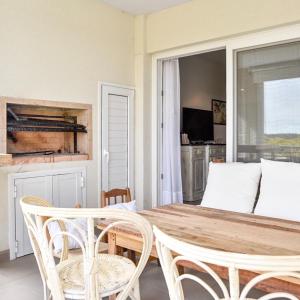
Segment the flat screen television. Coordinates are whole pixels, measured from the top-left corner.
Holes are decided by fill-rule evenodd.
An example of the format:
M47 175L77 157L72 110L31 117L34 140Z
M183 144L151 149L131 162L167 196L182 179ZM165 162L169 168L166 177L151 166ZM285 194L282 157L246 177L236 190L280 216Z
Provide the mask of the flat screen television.
M187 133L190 141L207 141L214 140L213 116L213 112L205 110L195 109L183 107L182 114L182 132Z

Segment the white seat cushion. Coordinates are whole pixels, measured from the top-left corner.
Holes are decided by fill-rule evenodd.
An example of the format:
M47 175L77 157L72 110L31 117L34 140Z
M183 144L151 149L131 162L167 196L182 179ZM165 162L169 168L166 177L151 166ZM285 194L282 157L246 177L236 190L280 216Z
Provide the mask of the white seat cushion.
M135 212L137 211L136 201L135 200L125 203L119 203L111 205L106 206L109 208L117 209L121 209Z
M207 207L232 211L246 213L252 213L258 188L261 172L261 168L259 163L213 163L211 162L209 166L209 171L207 184L201 205Z
M135 200L127 203L119 203L112 205L107 206L107 207L117 209L121 209L136 212L137 210L136 202ZM63 247L63 240L61 235L59 235L53 240L55 254L59 256L61 252ZM65 223L66 228L67 232L68 232L73 235L81 242L83 241L83 240L80 234L76 228L76 227L69 223ZM52 222L48 224L48 229L51 237L61 232L60 226L59 226L58 222ZM83 230L86 235L87 233L87 227L86 220L78 218L73 220L74 224L78 226ZM75 249L80 248L80 246L76 240L70 237L68 237L68 248L71 249Z
M260 215L285 219L297 221L300 221L300 164L288 162L280 162L261 159L262 173L262 177L260 190L260 194L257 205L254 212L256 215Z
M48 224L48 227L49 233L51 237L55 236L53 241L55 254L56 253L57 254L61 253L63 246L63 241L61 233L61 229L58 223L59 222L53 221ZM86 220L81 218L71 220L72 224L68 222L65 222L66 231L71 234L75 236L80 242L83 242L83 239L80 233L76 227L77 226L83 231L86 236L87 234L87 227ZM80 248L80 246L78 242L73 238L69 236L68 239L68 249L73 249Z

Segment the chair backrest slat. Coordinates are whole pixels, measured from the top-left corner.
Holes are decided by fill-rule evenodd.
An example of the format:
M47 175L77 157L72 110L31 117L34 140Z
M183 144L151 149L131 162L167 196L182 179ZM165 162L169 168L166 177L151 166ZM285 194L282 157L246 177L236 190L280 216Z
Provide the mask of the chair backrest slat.
M105 192L105 191L102 192L101 197L100 205L102 208L107 206L109 205L116 204L118 203L118 199L119 197L121 199L121 203L126 203L131 201L131 196L130 189L128 188L124 189L113 189L109 191Z

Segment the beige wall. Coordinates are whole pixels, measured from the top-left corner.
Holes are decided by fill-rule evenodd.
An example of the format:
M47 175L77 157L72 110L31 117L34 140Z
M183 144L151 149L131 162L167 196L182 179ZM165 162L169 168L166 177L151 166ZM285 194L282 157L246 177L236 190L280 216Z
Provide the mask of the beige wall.
M212 110L212 99L216 99L226 101L226 67L225 63L214 61L209 58L211 54L207 54L195 55L179 59L180 77L180 83L181 105L182 107L186 107L207 110ZM214 125L214 139L224 142L226 141L226 126L222 125Z
M8 96L89 103L93 105L94 145L94 160L86 162L33 165L28 165L6 168L2 168L0 172L0 251L8 248L8 241L7 173L80 166L87 166L87 200L88 206L96 206L98 201L97 156L97 146L99 133L96 126L98 121L97 110L97 86L98 80L134 86L134 17L124 13L105 4L99 0L0 0L0 7L0 96Z
M155 52L186 45L225 37L262 29L300 21L300 0L294 0L212 0L208 1L198 0L192 0L190 2L149 15L147 19L147 48L148 52Z

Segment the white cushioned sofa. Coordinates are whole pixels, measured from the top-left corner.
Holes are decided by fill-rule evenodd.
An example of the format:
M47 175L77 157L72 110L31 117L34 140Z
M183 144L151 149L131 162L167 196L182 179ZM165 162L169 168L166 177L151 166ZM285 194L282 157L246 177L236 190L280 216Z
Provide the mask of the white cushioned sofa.
M261 163L210 163L207 184L201 206L226 210L244 213L252 213L259 215L290 220L296 221L300 221L300 164L289 162L281 162L261 159Z

